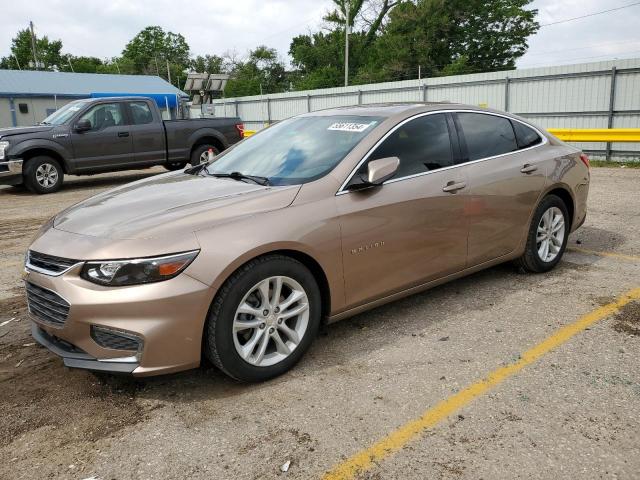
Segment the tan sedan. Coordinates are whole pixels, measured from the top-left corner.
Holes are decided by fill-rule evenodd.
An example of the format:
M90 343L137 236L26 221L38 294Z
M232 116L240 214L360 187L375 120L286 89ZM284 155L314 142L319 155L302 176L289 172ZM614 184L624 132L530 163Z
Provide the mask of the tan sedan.
M165 373L197 367L204 356L233 378L248 381L266 380L290 369L308 348L322 322L331 322L508 260L531 272L546 272L560 262L569 233L584 223L589 182L588 159L584 154L522 119L505 113L455 104L395 104L331 109L294 117L262 131L217 156L213 162L132 183L98 195L60 213L40 230L26 256L26 288L35 337L72 367L146 375Z

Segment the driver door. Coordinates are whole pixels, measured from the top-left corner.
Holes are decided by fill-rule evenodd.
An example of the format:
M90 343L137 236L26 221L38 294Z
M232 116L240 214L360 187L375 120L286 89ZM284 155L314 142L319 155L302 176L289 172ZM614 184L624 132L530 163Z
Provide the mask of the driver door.
M71 141L73 146L75 167L80 173L84 170L119 168L131 163L133 152L133 145L122 102L113 102L111 103L101 103L92 106L75 121L88 120L92 126L90 130L79 132L73 129L71 133Z
M346 301L348 306L352 307L437 279L464 269L466 264L468 228L464 213L466 199L464 193L466 183L465 170L454 166L454 159L457 155L457 138L451 117L443 113L420 116L401 124L388 134L385 140L369 155L357 175L366 171L368 161L396 155L401 161L396 175L381 186L339 193L336 198L341 225Z

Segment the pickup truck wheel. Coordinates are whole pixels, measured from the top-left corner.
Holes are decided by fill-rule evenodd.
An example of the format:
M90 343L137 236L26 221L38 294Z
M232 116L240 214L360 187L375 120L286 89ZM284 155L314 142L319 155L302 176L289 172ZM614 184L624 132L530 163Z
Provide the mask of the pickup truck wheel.
M196 146L192 152L190 162L192 166L195 166L208 161L208 152L210 148L213 152L214 156L219 154L219 149L212 145L208 144Z
M58 161L48 156L36 156L27 161L23 174L24 185L32 192L40 194L52 193L60 189L62 185L64 173Z
M184 169L187 163L188 162L174 162L166 164L164 166L167 170L174 171Z

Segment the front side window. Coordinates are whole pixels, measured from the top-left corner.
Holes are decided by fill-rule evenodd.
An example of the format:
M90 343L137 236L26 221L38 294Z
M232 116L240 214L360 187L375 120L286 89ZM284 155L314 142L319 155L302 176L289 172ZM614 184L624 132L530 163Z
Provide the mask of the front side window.
M291 185L305 183L324 176L340 163L349 152L382 121L382 117L348 115L324 116L294 117L278 123L243 141L216 160L206 168L205 172L211 175L218 174L230 174L236 172L246 175L266 177L271 185Z
M458 120L463 132L467 148L469 161L476 160L512 152L518 149L513 128L510 121L506 118L493 115L474 113L457 113Z
M129 102L132 119L132 123L135 125L148 124L153 122L153 116L151 110L149 106L146 102L141 101Z
M102 130L109 127L125 125L121 104L119 103L106 103L94 106L81 116L79 120L89 120L91 126L91 130Z
M453 157L448 125L445 114L432 114L423 116L405 123L390 134L374 151L368 159L369 161L387 157L397 157L401 160L398 170L394 178L400 178L426 172L453 165ZM362 169L366 170L366 164Z
M533 129L517 121L512 120L512 124L514 129L518 146L520 149L527 148L534 146L542 142L540 135Z

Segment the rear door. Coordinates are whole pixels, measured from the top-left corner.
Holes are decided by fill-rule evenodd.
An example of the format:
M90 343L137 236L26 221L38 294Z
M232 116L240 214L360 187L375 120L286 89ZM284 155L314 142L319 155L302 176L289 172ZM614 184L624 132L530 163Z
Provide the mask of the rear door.
M481 112L457 112L455 116L460 137L468 180L468 188L466 193L469 198L467 213L469 228L468 265L473 266L495 259L513 252L527 231L529 218L545 185L544 155L539 147L545 139L529 126L504 116Z
M127 123L123 104L119 102L103 102L92 106L77 118L76 122L87 119L91 125L91 130L79 132L72 129L70 136L73 147L75 166L80 171L99 169L107 169L113 167L119 167L130 162L133 152L132 141Z
M467 227L464 217L465 197L462 193L466 182L463 169L454 166L453 125L444 113L420 116L406 121L391 131L366 159L356 174L366 172L368 161L396 155L400 160L400 166L396 176L381 186L358 191L341 191L336 198L341 224L344 271L347 303L352 306L451 274L465 268L467 245Z
M153 108L148 101L144 100L126 101L129 113L130 123L130 128L133 144L133 157L132 162L138 165L165 163L166 160L165 135L162 119L158 116L157 108Z

